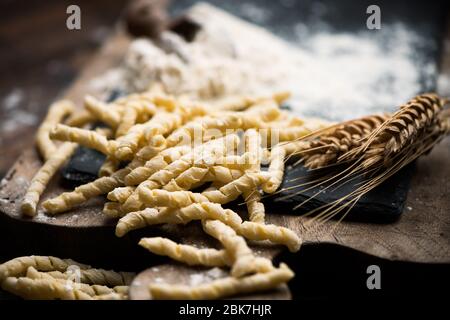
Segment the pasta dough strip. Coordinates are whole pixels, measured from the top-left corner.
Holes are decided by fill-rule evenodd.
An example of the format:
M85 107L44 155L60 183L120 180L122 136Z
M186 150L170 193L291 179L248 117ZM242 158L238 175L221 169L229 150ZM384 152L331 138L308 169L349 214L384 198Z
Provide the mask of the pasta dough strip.
M161 148L155 147L143 147L137 154L135 159L126 167L117 171L112 175L108 177L102 177L92 182L76 187L74 191L70 192L65 192L54 198L46 200L43 204L43 206L49 214L55 214L66 211L85 202L89 199L109 192L116 188L124 185L124 177L134 168L139 166L146 160L160 152Z
M256 223L264 223L265 221L265 209L264 205L261 201L261 195L257 189L256 189L252 191L246 191L243 193L244 199L246 203L249 217L249 220Z
M115 172L116 172L120 164L120 161L117 160L110 156L106 156L108 157L105 160L105 161L100 168L98 173L99 177L110 176Z
M110 287L102 285L95 285L97 284L90 285L82 282L80 278L80 282L76 282L70 283L77 289L95 298L97 296L109 294L117 294L120 299L124 299L124 293L126 293L128 289L128 286L123 286L110 288ZM33 280L40 279L46 279L60 282L67 285L70 280L68 276L64 277L64 275L59 277L53 277L51 273L47 273L41 272L32 267L29 267L26 274L26 277Z
M284 164L284 160L286 153L285 148L277 145L271 151L270 163L268 171L270 176L267 182L262 185L262 189L267 193L272 193L276 191L282 183L283 179L285 165Z
M250 240L268 240L273 243L278 244L286 245L291 252L295 252L299 250L301 245L301 240L296 233L291 230L287 228L271 224L264 224L253 222L245 221L236 229L237 233L241 235Z
M86 109L97 119L106 124L113 129L117 128L121 120L121 116L119 111L110 104L106 104L98 100L94 96L86 96L84 101Z

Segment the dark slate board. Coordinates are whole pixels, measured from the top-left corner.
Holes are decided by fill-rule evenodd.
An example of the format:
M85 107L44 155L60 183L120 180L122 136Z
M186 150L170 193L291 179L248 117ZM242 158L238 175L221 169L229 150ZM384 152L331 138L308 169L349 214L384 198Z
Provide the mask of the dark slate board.
M63 178L63 183L69 187L71 187L87 183L95 180L98 176L98 172L106 157L101 152L84 147L78 147L69 161L61 170L61 174ZM113 101L123 94L119 91L113 91L107 101ZM98 124L94 127L102 126L102 124Z
M327 176L328 172L324 170L309 170L299 164L286 172L280 192L273 196L268 197L265 201L266 206L269 208L270 212L274 212L298 214L306 213L314 209L330 203L352 192L357 184L363 181L362 177L340 184L331 185L336 179L311 189L307 186L301 187L295 187L300 183L304 183L316 179L320 176ZM384 183L362 197L347 215L346 218L359 221L384 222L390 222L396 220L403 211L410 183L414 170L414 164L410 164ZM314 197L297 209L297 205L302 203L310 197ZM338 214L335 218L340 218L343 214ZM336 171L340 172L345 169Z
M271 11L269 20L264 21L264 27L289 41L293 41L292 26L300 20L313 27L326 25L331 30L338 32L348 32L356 34L365 28L366 14L366 8L374 2L366 0L342 0L338 1L328 0L305 0L297 1L293 0L275 1L268 0L260 1L250 1ZM375 3L381 7L383 26L389 27L392 23L400 22L406 24L409 30L414 31L420 39L426 39L426 46L420 42L417 45L417 67L422 77L420 92L435 90L437 76L436 72L432 73L422 68L423 65L431 63L438 67L440 55L441 41L448 6L445 1L415 1L397 0L393 1L381 0ZM402 212L408 191L410 179L413 172L413 164L401 171L383 184L363 197L350 213L348 217L352 219L377 222L391 221L397 219ZM282 199L288 192L292 193L299 190L292 190L283 192L275 197L270 197L264 200L271 212L301 214L325 203L329 203L353 189L352 185L346 185L334 191L321 194L300 209L293 211L295 205L302 202L308 197L316 193L318 189L311 190L287 199ZM63 170L63 176L68 183L75 184L85 183L94 179L105 156L85 148L79 148L68 164ZM247 20L260 25L261 21L253 20L253 16L246 16L242 9L243 1L235 0L224 1L218 0L210 0L209 2ZM293 180L309 174L302 166L286 171L283 187L293 186ZM175 15L197 2L193 0L178 0L172 4L171 13ZM316 15L318 6L326 6L327 10L321 15Z

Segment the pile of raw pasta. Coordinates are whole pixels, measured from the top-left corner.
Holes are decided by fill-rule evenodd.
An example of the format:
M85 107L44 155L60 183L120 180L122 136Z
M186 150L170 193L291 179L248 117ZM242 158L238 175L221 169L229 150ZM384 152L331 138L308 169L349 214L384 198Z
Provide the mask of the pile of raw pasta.
M47 214L54 215L68 211L96 196L108 195L102 212L106 215L119 219L116 228L116 236L121 237L131 230L159 224L184 224L196 220L200 221L205 233L218 240L223 249L204 248L176 243L168 239L159 237L141 239L139 244L155 254L168 256L175 260L191 265L230 268L230 276L197 286L151 284L149 290L153 298L168 299L180 298L195 299L220 298L241 293L271 289L290 280L294 274L285 264L275 267L269 259L257 256L248 246L246 240L267 242L286 246L291 251L298 251L302 242L299 236L289 228L265 223L265 209L261 201L262 193L274 193L282 182L285 158L298 150L295 140L327 125L327 123L316 119L299 119L280 109L281 103L289 96L285 92L263 97L234 96L224 101L207 104L190 100L182 96L174 97L155 86L145 92L126 96L107 103L87 95L84 110L75 112L75 108L70 101L60 101L52 105L46 118L37 133L37 146L45 162L33 178L22 203L23 214L34 216L41 196L51 178L71 155L78 145L98 150L107 156L96 180L44 201L42 205ZM224 206L240 197L246 202L248 216L244 217ZM7 289L25 297L39 298L39 289L32 295L23 293L9 282ZM103 122L108 128L92 129L92 124ZM84 296L76 294L62 297L79 298ZM5 279L5 274L0 274L0 280ZM37 284L30 280L28 286Z

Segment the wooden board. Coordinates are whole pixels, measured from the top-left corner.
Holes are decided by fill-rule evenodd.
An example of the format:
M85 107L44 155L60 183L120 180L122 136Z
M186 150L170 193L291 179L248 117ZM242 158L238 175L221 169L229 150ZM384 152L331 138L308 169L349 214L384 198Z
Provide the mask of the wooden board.
M32 177L41 165L41 161L33 148L25 151L10 170L0 184L0 223L2 242L9 245L1 248L7 252L4 256L9 257L31 254L48 254L71 258L107 268L115 268L125 270L139 270L169 261L150 254L136 245L140 237L161 233L184 243L188 243L199 240L209 242L197 224L191 223L187 227L171 226L151 228L134 232L121 239L114 237L115 221L108 219L101 214L103 198L93 199L76 210L50 218L43 213L41 207L36 218L30 219L22 217L19 209L21 200ZM418 161L416 170L406 205L406 210L399 221L389 224L371 224L352 222L343 222L336 229L335 222L327 223L314 232L305 232L305 218L291 215L287 212L268 213L268 222L289 227L303 237L307 247L328 243L336 244L386 259L416 262L439 263L450 263L450 167L448 163L450 156L450 139L447 138L427 156ZM130 40L119 29L84 70L75 83L64 95L80 104L85 93L93 93L88 86L89 79L118 64ZM274 257L284 249L279 246L257 245L256 250L265 256ZM43 196L43 201L65 191L55 178Z

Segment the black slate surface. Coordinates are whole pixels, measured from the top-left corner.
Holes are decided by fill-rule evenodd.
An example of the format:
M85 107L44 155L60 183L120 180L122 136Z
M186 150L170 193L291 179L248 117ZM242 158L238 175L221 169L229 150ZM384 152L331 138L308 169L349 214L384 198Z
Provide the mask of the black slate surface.
M98 176L98 172L106 157L100 152L82 146L77 148L69 161L61 170L61 174L63 178L63 183L68 186L75 186L87 183L95 180ZM112 101L120 97L123 93L117 90L112 92L108 100L108 101ZM100 123L94 126L97 127L104 125Z
M343 0L339 1L327 0L305 0L297 1L293 0L275 1L268 0L260 1L248 1L271 11L270 18L264 22L264 27L289 41L294 41L292 27L297 21L302 21L312 28L326 26L331 30L356 34L365 28L367 6L375 3L365 0ZM446 12L448 7L445 1L414 1L398 0L392 1L383 0L375 2L381 7L383 26L388 28L395 23L403 23L407 25L409 30L414 31L420 39L427 40L416 44L417 68L422 76L421 87L418 92L431 91L436 88L437 71L430 72L422 67L430 63L438 67L439 56ZM362 198L349 214L348 218L378 222L391 221L397 219L403 210L408 191L410 179L413 172L413 165L410 165ZM288 198L283 196L294 193L299 190L293 189L282 192L276 196L267 198L265 202L269 209L274 212L300 214L332 201L351 191L354 186L347 184L331 192L322 193L301 208L294 210L295 206L316 193L320 189L313 189ZM63 171L63 176L68 183L75 184L85 183L94 179L103 160L104 156L95 151L84 148L79 148ZM261 24L260 20L256 19L258 15L247 15L248 11L242 10L244 2L236 0L223 1L219 0L210 0L209 2L256 24ZM298 183L298 179L310 175L303 167L297 167L286 171L283 187L288 187ZM171 13L177 15L197 1L191 0L178 0L172 4ZM322 14L317 14L319 6L326 6L327 10ZM118 92L111 99L115 98Z

